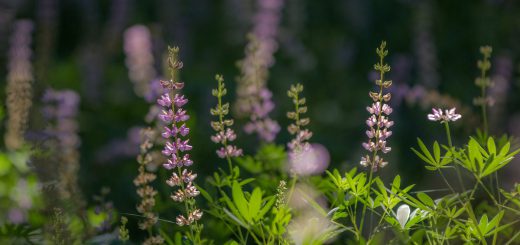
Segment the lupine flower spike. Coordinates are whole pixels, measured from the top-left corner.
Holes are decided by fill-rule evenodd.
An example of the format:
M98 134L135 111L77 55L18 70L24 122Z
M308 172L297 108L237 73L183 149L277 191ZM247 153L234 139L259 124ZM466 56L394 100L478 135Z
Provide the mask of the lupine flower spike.
M141 200L137 207L137 211L145 218L139 222L139 228L143 230L149 230L157 223L158 219L157 215L153 211L155 204L155 196L157 195L157 191L150 185L156 178L155 174L146 170L147 166L152 162L153 158L149 151L153 148L153 144L156 132L150 128L141 129L142 142L140 146L140 154L137 158L137 162L139 163L139 175L133 180L134 184L137 188L137 193L141 199ZM151 235L143 242L149 244L162 244L164 241L160 235L155 236ZM156 241L159 243L154 243Z
M187 137L190 131L186 124L189 116L183 106L187 104L188 100L184 95L179 94L185 83L174 80L179 69L182 68L182 63L177 58L179 49L175 47L169 49L168 64L172 79L168 81L161 81L161 85L167 92L160 97L157 102L162 108L162 112L158 117L165 125L162 135L166 140L165 146L162 152L168 159L163 166L168 170L174 170L171 176L166 182L169 186L179 188L170 196L174 201L184 203L186 208L186 215L181 214L177 216L176 223L180 226L189 225L191 230L191 235L190 239L196 244L200 243L200 232L202 228L197 222L203 214L201 210L196 207L194 198L200 194L199 190L194 186L193 181L198 175L185 168L194 164L188 153L192 148Z
M10 40L10 49L8 55L9 60L8 67L6 94L6 99L7 119L5 133L4 137L6 148L10 150L17 150L21 148L24 143L24 136L29 118L29 112L32 105L32 87L33 79L31 57L32 53L31 48L31 35L33 28L33 23L28 20L20 20L15 23L14 32Z
M493 83L487 74L487 73L491 68L491 64L490 59L492 51L492 47L488 46L480 47L480 52L483 56L483 60L478 60L477 65L480 71L480 77L475 78L475 85L481 89L481 93L480 97L475 98L473 102L476 106L480 106L482 111L482 115L483 125L484 134L487 135L488 128L487 111L487 106L492 106L494 103L494 99L488 96L487 95L487 88L493 86Z
M236 114L240 117L248 117L250 121L244 126L244 131L249 134L256 133L261 141L266 142L273 142L280 128L277 122L269 117L269 113L274 109L274 104L272 100L272 92L266 87L269 74L269 69L274 63L274 54L278 47L277 42L277 38L282 9L284 4L284 0L258 0L257 12L254 17L255 20L249 43L246 45L245 56L239 63L241 74L237 81L237 87Z
M42 112L48 123L45 131L48 135L56 140L56 144L51 144L52 149L56 151L57 161L55 168L59 182L57 190L62 201L69 200L73 202L75 211L81 213L85 205L77 179L78 173L80 167L79 162L80 154L79 149L81 142L78 132L79 126L76 119L77 117L80 98L78 94L71 90L64 90L60 91L51 89L47 89L43 95L42 99L43 105Z
M374 171L387 165L387 162L377 153L381 152L385 154L391 151L391 147L387 147L387 140L392 134L390 127L395 123L387 117L392 113L392 108L386 103L392 98L390 93L384 93L384 90L389 88L392 84L392 81L384 81L384 74L390 71L390 66L384 63L384 57L388 55L388 50L385 49L387 43L383 41L380 46L376 51L380 59L379 62L374 65L374 69L380 73L380 78L375 82L379 89L374 92L369 92L369 96L373 100L373 104L369 107L367 107L367 111L371 114L366 123L369 128L365 133L368 137L368 141L362 144L365 149L371 153L361 158L360 164L365 167L370 167Z
M242 149L238 148L230 143L236 139L236 135L233 129L230 128L234 123L233 119L224 119L229 113L229 103L223 103L222 99L227 93L224 82L224 79L222 75L216 75L215 79L217 80L218 84L217 89L212 89L212 95L218 99L218 102L216 106L210 110L211 115L219 117L217 121L212 121L211 126L216 133L215 135L211 136L211 140L215 143L223 145L222 147L216 151L217 155L221 158L226 158L229 165L229 170L231 174L232 168L231 157L236 157L242 155Z
M290 89L287 92L288 97L291 98L294 105L294 111L290 111L286 114L288 118L294 121L287 128L289 133L295 137L287 144L289 150L288 153L289 158L290 170L297 174L302 175L310 174L315 166L307 166L310 164L317 164L316 161L309 161L315 157L308 140L312 137L312 132L308 129L304 128L310 123L310 119L302 116L307 112L306 99L300 96L304 89L303 85L299 84L291 85Z

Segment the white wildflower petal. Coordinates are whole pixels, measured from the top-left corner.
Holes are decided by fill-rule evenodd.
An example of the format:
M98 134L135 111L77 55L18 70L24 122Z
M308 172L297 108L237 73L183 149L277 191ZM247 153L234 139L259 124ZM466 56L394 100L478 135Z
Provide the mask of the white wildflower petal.
M399 207L396 214L396 218L403 229L404 229L405 226L409 218L410 212L410 208L408 205L404 204L400 206Z

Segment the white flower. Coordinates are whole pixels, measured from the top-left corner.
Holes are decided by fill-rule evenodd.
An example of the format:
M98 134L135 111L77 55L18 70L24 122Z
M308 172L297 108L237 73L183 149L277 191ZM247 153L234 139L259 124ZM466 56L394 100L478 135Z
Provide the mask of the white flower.
M400 206L399 207L397 211L396 216L396 217L402 228L404 228L409 218L410 212L410 208L408 205L404 204Z
M439 108L439 109L432 108L432 114L428 114L428 116L427 116L430 121L439 121L444 122L455 121L461 118L461 115L455 113L456 108L451 108L453 109L445 110L443 113L442 109Z

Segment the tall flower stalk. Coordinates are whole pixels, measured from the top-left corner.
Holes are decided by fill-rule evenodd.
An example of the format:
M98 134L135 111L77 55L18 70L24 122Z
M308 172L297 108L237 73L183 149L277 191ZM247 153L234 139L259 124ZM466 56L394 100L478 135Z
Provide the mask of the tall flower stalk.
M153 158L150 151L153 147L155 136L155 131L150 128L145 128L140 131L142 141L140 147L140 153L136 160L139 164L139 175L133 180L134 184L137 188L137 193L141 199L141 200L137 207L137 211L145 218L139 222L139 228L148 232L148 238L142 243L147 244L163 244L164 240L160 235L153 235L152 227L157 223L158 219L157 215L154 213L155 199L157 192L150 184L157 178L155 174L147 171L147 166L152 162Z
M443 110L439 108L432 108L432 114L427 115L428 120L433 121L438 121L445 126L445 130L448 143L450 152L455 150L452 141L451 132L449 124L450 122L454 122L458 120L463 117L461 115L456 113L456 108L454 108ZM458 167L459 166L454 166L457 176L460 185L463 190L465 190L464 184L462 178L462 176ZM444 180L447 185L453 193L455 193L454 189L449 183L439 167L438 171L441 176Z
M487 88L492 86L493 84L490 78L488 77L487 72L490 70L491 66L490 58L492 53L492 47L488 46L480 46L480 52L483 56L482 60L477 60L477 66L480 71L480 77L475 78L475 85L480 88L481 92L481 96L474 99L474 104L481 107L483 126L483 131L484 135L488 136L488 127L487 110L487 106L491 106L494 103L492 98L487 96Z
M145 25L136 25L127 29L124 33L124 49L126 56L125 63L128 68L128 74L131 81L134 85L134 91L139 96L145 96L150 93L151 87L151 81L156 77L157 73L154 67L154 57L152 51L152 44L150 31Z
M44 104L43 113L49 123L45 131L51 137L56 140L56 144L52 148L57 157L57 164L54 168L57 174L58 188L61 201L72 201L74 209L77 213L81 213L85 205L77 179L80 166L79 158L80 158L79 148L81 143L78 133L79 126L76 119L80 102L80 98L78 94L71 90L59 90L47 89L44 94L42 100Z
M253 30L250 36L250 40L245 49L245 57L239 62L239 66L241 73L238 79L236 107L236 115L239 117L248 118L249 122L245 125L244 130L247 134L256 133L261 141L268 142L273 142L280 129L278 123L269 117L269 113L274 109L274 104L272 100L272 93L267 87L267 82L269 75L269 69L274 63L274 54L278 46L276 39L278 32L278 27L281 17L281 12L284 2L283 0L258 0L257 11L254 17L254 23Z
M392 134L390 127L395 123L387 117L392 113L392 108L387 103L391 97L390 93L384 93L384 89L388 89L392 85L392 81L385 81L384 76L386 72L390 71L390 66L384 63L384 57L388 55L388 50L385 50L386 42L383 41L380 46L376 51L380 59L378 63L374 65L374 69L380 73L379 79L375 82L379 89L373 92L369 92L369 96L373 100L373 104L369 107L367 107L367 111L371 114L366 123L369 128L365 133L368 137L368 141L362 144L365 149L371 153L361 158L360 164L365 167L371 167L371 173L387 165L387 162L379 154L380 152L385 154L391 151L391 147L387 147L387 140Z
M195 197L201 194L193 183L197 175L186 168L194 164L188 153L192 148L187 137L190 131L185 122L190 118L183 106L187 104L189 99L180 93L185 83L177 81L176 74L183 64L178 58L179 47L172 48L168 47L168 65L171 77L171 80L166 81L162 80L161 83L166 92L156 101L162 108L162 112L158 116L161 121L165 123L164 129L161 134L166 140L162 154L168 158L167 162L163 165L165 169L173 171L172 175L166 182L168 185L178 189L170 196L173 200L184 204L184 214L179 214L176 218L177 225L182 226L189 226L190 231L187 235L189 240L196 244L200 244L200 234L203 227L196 222L203 216L202 211L196 207Z
M314 154L308 141L312 136L312 132L308 129L304 128L310 123L310 119L302 116L307 112L306 99L300 96L304 88L300 83L291 86L287 93L288 97L291 98L294 106L294 111L287 112L287 117L294 121L287 128L288 132L295 137L287 144L289 151L288 153L290 166L291 171L299 175L309 174L310 170L315 166L308 166L309 164L316 164L316 161L310 161L310 159L314 158Z
M212 90L212 95L217 98L218 101L216 106L210 110L211 115L219 117L217 121L211 121L211 127L216 131L215 135L211 136L211 140L215 143L223 145L222 147L216 151L217 155L221 158L226 158L228 165L230 173L231 174L233 168L231 158L236 157L242 155L242 149L238 148L230 143L236 139L236 135L233 129L230 128L234 123L233 119L224 119L229 113L229 103L223 103L222 99L227 93L227 89L225 88L224 79L222 75L216 75L215 79L217 80L218 84L217 88Z
M387 103L391 98L391 94L384 91L393 84L390 80L386 81L384 75L392 69L388 64L384 63L384 59L388 54L388 50L386 50L386 43L384 40L376 50L379 57L379 62L374 65L374 69L379 72L379 79L374 82L379 87L378 91L373 91L369 92L369 97L373 100L373 104L369 107L367 107L367 111L371 114L366 123L369 128L366 132L369 140L361 145L370 153L361 158L360 164L365 167L370 167L368 182L367 181L368 189L366 197L370 197L373 174L374 172L388 164L379 153L385 154L391 151L391 147L387 147L387 138L391 136L392 132L388 129L395 123L387 117L392 113L392 109ZM364 204L362 212L361 220L359 228L359 235L361 235L367 206Z
M33 28L33 23L28 20L20 20L15 23L14 28L14 32L10 40L10 47L8 55L8 68L6 92L6 104L8 117L6 127L6 132L4 136L6 148L10 150L16 150L22 147L24 140L24 136L29 118L29 112L32 105L32 83L34 79L31 58L32 53L31 48L31 35Z

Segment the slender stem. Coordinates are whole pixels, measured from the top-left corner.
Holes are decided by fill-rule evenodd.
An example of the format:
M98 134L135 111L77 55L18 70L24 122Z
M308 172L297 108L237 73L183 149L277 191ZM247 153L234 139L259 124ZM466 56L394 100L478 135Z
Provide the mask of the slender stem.
M377 121L377 125L375 133L375 144L378 144L379 140L379 132L381 129L379 122L381 122L383 111L382 113L383 94L384 72L385 74L384 67L384 55L380 55L379 65L381 66L380 74L379 87L379 104ZM377 155L378 151L377 146L373 153L371 164L369 164L370 170L367 194L366 193L367 201L370 199L371 186L372 182L374 168L374 164L376 164L375 159ZM366 209L367 205L363 205L362 216L361 215L360 228L359 226L360 231L360 235L362 235L363 226L365 217ZM384 52L384 48L383 48L381 52Z
M487 108L486 91L485 86L484 84L481 88L481 95L483 100L482 103L481 107L482 109L483 125L484 129L484 135L488 136L487 135L488 133L488 129L487 112ZM485 71L483 71L482 73L482 77L484 80L485 76Z
M217 78L218 82L218 97L217 95L218 103L218 108L217 108L219 112L219 122L222 128L221 127L221 131L224 135L225 134L224 127L224 115L222 111L222 95L224 88L224 86L223 81ZM228 163L229 172L230 176L232 176L233 170L232 162L230 157L227 153L226 155L226 159ZM222 142L225 151L227 152L227 140L225 137Z
M445 126L447 138L450 149L450 151L453 147L451 136L451 134L449 124L448 122L443 122L443 123Z
M499 204L499 203L493 195L480 179L477 179L478 182L483 188L486 192L491 198L496 206L497 205ZM499 210L501 209L499 205Z
M446 228L443 235L442 239L440 243L441 245L444 244L444 241L446 237L446 233L448 229L450 226L451 222L451 218L450 217L446 226Z
M449 147L451 152L453 153L454 149L453 148L452 140L450 127L448 122L444 122L446 133L447 138ZM459 183L459 184L464 192L465 190L465 188L460 171L457 165L454 165L454 166L457 176Z
M498 173L496 172L495 171L494 175L496 187L497 197L498 195L498 201L501 203L502 202L501 199L500 184L499 186Z
M366 209L367 205L363 205L363 207L361 219L359 228L360 236L362 235L363 225L365 217ZM367 196L366 194L367 200L366 200L368 203L368 199L370 198L371 185L373 174L373 168L371 168L370 171L368 185Z
M294 174L293 173L292 177L290 190L289 191L288 200L291 200L295 187L298 177L298 175Z
M455 190L453 188L449 183L449 182L446 178L442 171L440 170L442 169L438 169L438 171L445 183L454 195L455 194L456 194Z

